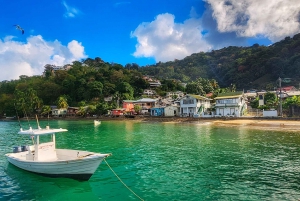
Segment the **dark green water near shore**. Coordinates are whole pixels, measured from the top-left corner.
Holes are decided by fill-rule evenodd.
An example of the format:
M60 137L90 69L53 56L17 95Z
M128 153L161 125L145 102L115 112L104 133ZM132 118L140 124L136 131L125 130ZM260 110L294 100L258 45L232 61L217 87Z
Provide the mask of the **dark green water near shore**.
M56 127L67 128L69 132L56 135L58 148L79 149L114 154L106 160L120 178L138 195L145 200L167 201L174 200L242 200L300 200L300 134L293 132L282 132L250 130L242 127L236 128L217 127L207 124L156 123L126 122L113 122L103 121L101 125L95 127L92 121L50 121L50 127ZM30 144L30 139L16 134L20 128L17 122L0 122L0 200L105 200L109 201L130 200L140 200L116 178L104 161L89 181L83 182L62 178L49 178L29 173L7 164L4 154L12 151L12 147L17 145ZM39 122L42 128L49 123L46 121ZM27 123L22 121L23 129L28 128ZM34 128L37 123L31 122Z

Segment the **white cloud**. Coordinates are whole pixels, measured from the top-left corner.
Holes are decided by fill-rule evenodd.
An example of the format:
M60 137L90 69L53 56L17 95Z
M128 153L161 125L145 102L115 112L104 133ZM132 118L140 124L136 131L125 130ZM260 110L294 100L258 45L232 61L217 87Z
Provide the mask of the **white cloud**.
M176 59L183 59L184 57L196 52L203 51L207 51L211 49L211 47L203 38L201 34L201 25L200 27L201 19L191 18L187 20L182 23L175 23L174 21L175 17L171 14L165 13L157 16L154 21L140 24L135 30L135 31L131 33L131 37L136 37L138 42L136 46L136 50L133 55L137 57L154 57L156 61L160 61L164 62ZM194 17L196 15L192 12Z
M62 1L62 3L66 10L66 14L65 12L64 17L68 18L70 17L72 18L81 13L80 10L74 7L69 6L65 1Z
M30 76L35 75L41 75L44 70L44 66L47 64L62 65L66 64L71 63L76 60L79 60L87 57L84 52L84 48L81 44L74 40L70 42L67 46L62 45L59 41L46 41L39 35L35 36L30 36L25 43L18 42L13 40L13 37L7 37L3 40L0 40L0 81L5 80L18 79L20 75L26 75Z
M73 40L68 44L68 48L73 55L76 60L81 59L79 58L83 58L85 57L84 52L84 48L78 41L74 40Z
M130 4L132 3L128 1L124 1L122 2L118 2L113 5L116 7L123 5Z
M217 22L217 27L220 32L236 32L238 36L245 37L254 37L261 36L266 37L275 42L287 36L292 36L300 32L300 0L270 0L266 1L258 0L203 0L210 4L213 14L213 16Z

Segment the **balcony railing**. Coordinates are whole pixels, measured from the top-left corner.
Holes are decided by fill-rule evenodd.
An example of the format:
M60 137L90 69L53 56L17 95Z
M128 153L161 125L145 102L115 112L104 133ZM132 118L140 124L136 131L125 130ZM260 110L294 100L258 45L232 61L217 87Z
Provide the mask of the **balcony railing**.
M216 103L215 107L238 107L242 105L241 103L225 103L227 104L223 103Z

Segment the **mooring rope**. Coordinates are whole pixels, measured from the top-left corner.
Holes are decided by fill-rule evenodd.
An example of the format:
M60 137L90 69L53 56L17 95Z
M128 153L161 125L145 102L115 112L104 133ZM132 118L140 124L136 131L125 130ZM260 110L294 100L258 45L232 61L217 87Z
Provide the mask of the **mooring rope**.
M141 200L144 201L141 197L140 197L127 186L120 178L114 171L110 166L106 160L104 158L104 162L105 161L107 165L114 174L125 187L130 191L137 197Z

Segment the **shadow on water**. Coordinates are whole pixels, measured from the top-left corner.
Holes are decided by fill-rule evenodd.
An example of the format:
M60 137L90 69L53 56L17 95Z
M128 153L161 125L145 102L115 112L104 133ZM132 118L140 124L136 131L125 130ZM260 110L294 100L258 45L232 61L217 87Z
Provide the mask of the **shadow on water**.
M42 176L29 172L23 170L16 167L12 165L7 162L3 168L0 174L0 187L2 192L0 196L0 200L49 200L53 201L64 200L97 200L99 199L93 192L89 182L80 182L75 180L64 178L51 178Z

